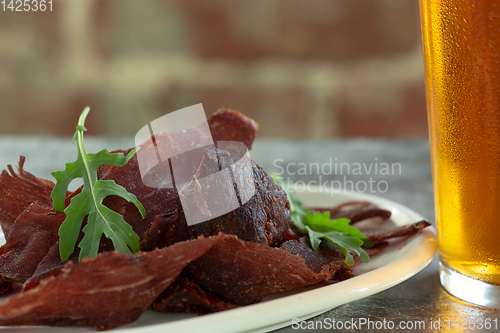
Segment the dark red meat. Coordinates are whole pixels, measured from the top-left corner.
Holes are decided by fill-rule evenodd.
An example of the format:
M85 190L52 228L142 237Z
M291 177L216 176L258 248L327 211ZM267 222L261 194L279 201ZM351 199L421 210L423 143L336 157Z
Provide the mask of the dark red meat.
M24 170L25 157L21 155L17 170L17 174L14 170L11 165L8 165L8 171L3 170L0 176L0 225L6 238L7 238L17 217L33 202L37 202L41 205L52 206L52 200L50 196L54 183L51 181L39 178Z
M329 268L323 269L319 272L315 272L308 268L306 262L302 257L280 249L266 246L261 244L242 241L236 238L224 238L202 257L195 261L186 268L186 273L202 288L239 305L244 305L258 302L267 295L278 292L311 285L334 278L338 270ZM336 265L338 269L342 265Z
M330 218L334 219L335 218L345 217L350 219L352 224L370 218L378 217L386 220L390 218L391 212L380 208L374 204L366 201L353 201L344 203L333 208L325 208L321 207L317 208L309 208L322 213L329 211L330 213Z
M0 305L0 325L40 325L89 326L99 330L117 327L136 320L172 282L188 264L186 274L204 289L237 304L247 304L259 301L268 294L314 284L337 277L338 270L324 269L317 273L308 268L304 259L287 251L256 243L240 241L235 235L220 234L212 237L180 242L163 249L129 255L125 255L115 252L100 253L96 258L87 258L75 265L71 262L66 264L61 274L43 279L37 286L12 297ZM196 293L188 289L186 295L191 298L198 293L197 302L203 299L200 289ZM177 299L173 304L178 304L179 290L170 295ZM207 306L216 302L216 298L211 298Z
M136 320L169 285L188 263L204 254L212 247L225 239L236 237L222 234L217 236L178 243L166 248L149 252L142 252L132 255L126 255L115 252L100 253L96 258L87 258L76 265L70 262L66 264L61 274L40 281L39 285L29 290L14 296L0 305L0 325L5 326L29 325L88 326L99 330L117 327Z
M258 129L258 125L255 121L236 111L223 108L219 110L208 119L210 130L214 141L232 141L243 142L248 148L250 151Z
M164 312L182 312L204 314L226 310L237 307L235 305L222 300L212 293L205 291L192 281L184 276L179 277L152 303L152 308L157 311Z
M415 234L420 230L425 228L431 225L428 221L423 220L408 225L400 226L396 226L391 228L373 229L368 229L366 228L360 229L364 235L368 237L374 244L387 241L387 239L401 237L409 237Z
M307 238L304 237L298 240L290 240L283 243L280 248L303 258L308 268L311 269L314 273L327 272L333 275L335 280L335 276L339 275L339 281L353 276L351 268L345 264L345 257L340 250L339 250L329 242L322 242L317 250L313 250Z
M12 286L12 281L9 280L3 277L0 277L0 296L1 296L5 295L11 288Z
M52 246L58 242L58 229L65 217L64 213L59 212L55 212L49 207L44 207L38 204L31 204L18 217L3 249L3 253L0 257L0 275L12 281L24 282L32 276L40 263L50 250Z

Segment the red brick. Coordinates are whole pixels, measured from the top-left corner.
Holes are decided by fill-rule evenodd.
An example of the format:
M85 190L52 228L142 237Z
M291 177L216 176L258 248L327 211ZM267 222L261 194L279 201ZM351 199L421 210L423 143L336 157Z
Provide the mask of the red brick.
M53 3L53 7L52 11L47 10L43 12L35 12L29 13L31 17L30 18L33 22L37 40L36 44L40 52L39 55L44 55L51 58L49 59L53 62L58 62L60 59L60 55L63 47L61 17L62 13L60 6L62 5L61 1L54 0Z
M94 7L94 12L98 12L99 17L93 18L97 23L105 28L104 34L99 37L101 46L111 50L112 55L119 56L133 54L137 56L142 55L161 54L167 52L179 52L188 53L192 51L185 45L190 43L184 30L186 24L185 20L178 10L178 0L123 1L117 0L99 0ZM94 29L94 33L99 33L99 29Z
M91 30L91 36L95 47L95 51L101 58L108 59L112 56L114 43L112 42L118 38L119 28L117 20L117 14L119 3L114 2L107 0L99 0L93 2L93 6L91 10L91 15L92 21L90 25Z
M14 32L16 34L29 34L30 42L34 48L30 50L32 54L36 54L38 58L41 58L47 61L56 62L60 53L62 48L61 23L61 11L55 7L60 4L57 0L53 0L53 10L49 12L49 6L44 12L38 11L37 12L31 11L27 12L21 11L17 12L8 10L4 12L0 9L0 31Z
M27 92L24 98L18 99L8 105L2 103L0 107L4 110L9 110L10 124L8 128L0 125L2 135L10 134L23 135L64 135L68 136L73 135L80 115L85 106L92 105L93 98L90 93L66 91L60 94L52 94L45 92ZM90 135L100 134L104 135L106 133L99 133L98 126L99 115L95 112L91 112L88 117L86 122L86 126Z
M311 109L309 104L311 100L306 91L299 88L266 89L265 87L231 87L213 88L191 87L179 85L174 87L167 88L159 93L156 109L158 117L169 112L202 102L206 113L208 117L220 108L225 107L242 112L257 121L260 125L259 137L286 137L290 138L307 137L309 115L306 111Z
M389 138L424 138L428 137L425 92L423 81L414 83L404 84L398 87L385 87L375 86L353 87L345 92L339 113L340 117L339 122L340 135L346 137L355 137L359 136L366 137ZM362 107L355 99L363 99ZM385 103L383 95L387 99Z
M126 71L137 63L123 64L128 58L140 62L172 52L180 52L189 58L193 53L201 58L233 62L281 59L288 61L291 69L305 70L304 61L314 69L324 62L349 62L355 68L357 60L384 59L414 49L419 42L417 1L398 0L156 0L147 3L95 0L88 24L91 41L90 59L86 66L94 65L93 59L106 60L105 69L119 68ZM73 133L77 118L84 106L89 105L95 109L89 114L88 127L90 134L116 133L113 115L143 111L144 117L161 115L200 102L204 103L207 115L222 107L240 110L261 123L260 137L312 137L315 127L314 121L321 121L316 93L301 87L274 87L263 81L261 85L245 85L245 74L226 87L198 86L173 82L169 87L154 87L155 82L161 82L162 73L134 77L136 84L158 89L158 96L150 98L149 93L126 96L119 95L119 86L109 92L105 85L108 79L116 77L115 73L103 73L90 80L64 71L57 66L72 63L71 59L65 59L67 31L63 29L62 18L67 1L55 0L53 12L23 13L0 12L0 34L8 44L0 45L1 74L0 107L2 114L1 134L40 134L69 135ZM353 82L341 92L332 92L330 100L320 107L332 109L331 122L337 115L340 123L332 124L332 131L322 130L323 135L387 137L427 137L423 83L390 86L382 79L376 83L368 83L362 75L357 82ZM120 135L134 134L131 125ZM394 103L380 101L383 96L394 99ZM356 103L357 98L363 98L363 103ZM122 77L131 78L125 71ZM253 82L262 82L257 76Z
M419 42L418 17L417 1L361 0L278 0L274 1L220 0L178 0L183 9L191 33L192 45L199 56L206 58L220 58L246 60L257 60L269 57L283 57L297 59L316 59L336 61L343 61L376 56L386 56L408 51L415 47ZM243 28L238 13L244 10L243 5L256 9L257 14L249 12ZM253 19L255 28L248 28Z

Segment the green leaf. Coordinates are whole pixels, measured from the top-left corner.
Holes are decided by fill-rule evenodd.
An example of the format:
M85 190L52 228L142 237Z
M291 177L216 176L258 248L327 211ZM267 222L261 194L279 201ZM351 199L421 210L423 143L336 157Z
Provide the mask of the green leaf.
M373 243L355 227L350 226L350 220L346 218L330 219L330 212L321 213L305 208L303 203L299 198L292 194L287 185L280 176L275 175L271 175L274 181L287 193L291 209L291 219L295 226L299 229L307 231L313 249L317 249L323 239L332 243L346 256L345 263L348 265L353 265L354 261L352 256L349 251L356 253L362 262L369 262L369 256L360 246L372 247Z
M369 262L369 257L365 251L361 247L363 241L356 237L350 236L344 232L333 231L325 232L320 232L312 230L309 226L305 226L308 233L313 249L317 249L320 244L322 238L330 242L334 245L344 254L346 258L345 263L350 266L354 264L354 260L352 256L349 251L352 251L358 255L361 261L365 262Z
M363 241L363 246L368 247L372 247L373 245L372 241L368 238L356 228L351 226L349 218L344 218L330 219L330 212L328 211L324 213L316 212L312 212L308 211L305 217L306 224L314 230L321 232L335 231L344 232L350 235L358 238Z
M51 173L56 180L51 196L53 201L54 209L65 212L66 217L59 229L61 259L65 262L74 251L81 230L83 219L88 216L87 223L83 229L84 237L79 244L80 252L80 260L87 256L93 257L97 255L101 238L103 234L112 241L115 249L123 253L130 253L139 251L139 238L130 225L124 221L123 217L102 204L103 200L110 195L119 196L135 205L144 219L145 209L136 196L126 191L124 187L117 184L112 180L97 180L97 170L103 164L122 167L133 157L138 148L134 149L126 156L121 153L110 153L105 149L95 153L87 153L83 144L83 133L86 129L84 123L91 108L86 107L80 117L73 140L78 152L76 161L66 164L65 170ZM65 199L69 184L76 178L82 178L84 185L81 192L72 198L70 204L65 208Z

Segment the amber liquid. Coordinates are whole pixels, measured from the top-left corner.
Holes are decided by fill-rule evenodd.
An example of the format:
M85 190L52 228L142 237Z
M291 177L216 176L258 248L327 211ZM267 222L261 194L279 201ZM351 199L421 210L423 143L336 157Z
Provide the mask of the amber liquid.
M465 275L500 285L500 0L420 0L421 18L424 53L429 125L434 184L440 259L448 266Z

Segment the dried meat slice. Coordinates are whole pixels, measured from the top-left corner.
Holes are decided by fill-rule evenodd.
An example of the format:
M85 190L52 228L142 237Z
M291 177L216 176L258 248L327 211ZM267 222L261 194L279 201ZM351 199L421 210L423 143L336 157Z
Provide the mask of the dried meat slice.
M15 221L14 225L0 256L0 275L9 280L19 282L24 282L31 277L36 270L39 264L51 249L58 241L58 230L65 217L64 213L54 211L51 207L42 206L37 203L33 203L24 210Z
M186 312L202 314L225 310L235 307L235 304L228 301L224 301L212 293L203 289L192 280L183 276L177 280L159 296L152 305L154 310L169 312ZM295 256L293 260L300 262L298 256L304 259L308 269L316 274L322 273L326 277L331 277L330 281L341 281L353 277L353 273L351 268L345 264L345 256L335 247L331 243L323 242L318 251L312 250L307 239L304 237L299 240L287 241L280 246L280 249L286 251ZM271 281L267 281L269 292L281 291L280 288L273 290ZM251 280L254 279L253 274L243 278ZM275 279L282 279L281 274ZM248 286L251 290L255 286ZM231 267L232 263L224 268ZM199 259L194 265L203 259Z
M261 301L267 295L278 292L311 285L334 278L338 271L327 269L317 273L309 269L304 258L284 250L256 243L242 241L236 238L225 238L204 255L195 261L186 268L186 274L191 278L201 287L238 305L245 305Z
M44 279L35 287L12 297L0 305L0 326L23 326L44 325L67 326L88 326L99 330L110 329L135 321L170 284L187 264L206 253L210 248L226 239L237 238L233 236L221 234L215 237L205 238L201 237L195 240L177 243L169 247L149 252L142 252L132 255L126 255L115 252L100 253L96 258L86 258L76 265L71 262L66 264L61 274Z
M39 325L90 326L96 329L108 329L120 326L135 320L149 306L155 301L162 302L161 294L185 267L184 273L205 291L213 292L217 297L238 305L244 305L257 302L269 294L315 284L327 280L340 280L350 277L350 270L342 269L341 256L330 248L319 251L319 257L304 259L304 252L312 252L306 246L306 242L291 241L281 249L256 243L240 241L235 235L218 234L218 236L177 243L164 249L130 255L125 255L115 252L100 253L98 257L85 259L76 265L67 263L61 274L43 279L37 286L11 298L0 306L0 325ZM187 289L181 285L180 293L172 292L170 301L179 308L186 307L189 303L179 304L179 297ZM188 290L189 297L198 294L194 299L195 303L200 301L199 291L193 292Z
M0 296L2 296L6 294L6 293L10 291L13 282L3 277L0 277Z
M239 112L229 109L223 108L220 109L208 119L209 127L214 141L235 141L244 143L248 148L250 150L254 141L259 127L255 121Z
M428 221L423 220L414 223L402 226L398 226L390 228L374 229L365 229L367 228L360 229L363 233L366 236L375 244L379 243L384 242L388 239L400 237L409 237L415 234L419 231L431 225Z
M237 235L239 239L271 246L279 246L291 223L290 213L290 205L286 194L263 169L247 157L251 163L253 174L253 185L255 189L254 195L247 202L236 209L228 213L211 220L188 227L188 232L191 238L201 235L215 235L220 232Z
M11 165L8 165L8 171L4 169L0 175L0 224L6 238L9 236L13 225L20 214L33 202L37 202L41 205L52 206L52 200L50 196L54 183L49 180L39 178L28 172L23 169L25 160L25 156L20 156L20 158L16 173Z
M59 249L59 240L57 240L50 248L46 255L42 258L31 277L30 277L24 281L24 290L29 289L37 285L40 280L46 277L54 275L60 274L63 268L65 263L61 259ZM75 251L69 258L68 260L74 263L78 263L78 251ZM77 242L78 243L83 236L81 234Z
M180 276L164 291L160 295L153 303L152 307L155 311L164 312L183 312L201 314L206 314L226 310L237 307L237 306L229 302L223 301L212 293L204 290L191 280L184 276Z
M309 208L322 213L326 212L330 212L330 219L345 217L350 219L352 224L371 218L378 217L383 219L381 220L386 220L390 218L392 212L380 208L374 204L370 202L364 201L351 201L339 205L333 208L326 208L322 207L314 208Z
M180 214L179 210L176 210L172 213L168 214L156 215L153 223L148 231L143 235L140 244L141 251L150 251L156 248L161 248L172 245L179 239L183 238L188 239L186 226L180 224Z
M283 243L279 248L304 258L307 267L317 274L323 272L333 276L331 280L339 281L344 280L353 276L352 268L345 264L345 257L340 250L328 242L321 242L321 243L317 250L313 250L307 237L303 237L298 240L290 240Z
M61 274L43 279L38 285L11 298L0 306L0 325L36 325L89 326L98 329L108 329L120 326L133 321L160 295L189 263L191 278L205 290L213 291L216 295L237 304L247 304L259 301L268 294L313 284L334 278L337 272L322 269L318 274L308 268L304 259L287 251L255 243L241 241L234 235L220 234L216 236L177 243L163 249L129 255L124 255L117 252L100 253L96 258L87 258L75 265L71 262L66 264ZM231 303L225 306L232 307Z

